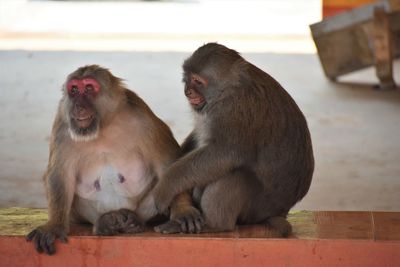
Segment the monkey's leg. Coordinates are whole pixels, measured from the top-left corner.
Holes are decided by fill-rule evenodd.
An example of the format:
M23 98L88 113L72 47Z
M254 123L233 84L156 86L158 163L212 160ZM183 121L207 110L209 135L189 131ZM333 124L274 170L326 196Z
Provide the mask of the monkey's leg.
M246 171L238 171L233 174L214 183L207 186L202 194L200 206L205 218L205 226L202 232L230 231L234 229L237 222L238 221L248 224L262 223L266 223L276 230L277 234L281 237L286 237L290 235L292 228L290 224L286 219L286 214L276 215L276 207L270 206L273 202L268 200L267 194L252 172Z
M279 204L283 204L278 200L282 197L277 198L275 190L273 189L270 191L260 186L262 188L258 194L254 194L254 196L251 200L250 204L245 210L245 215L240 218L241 223L249 224L258 223L265 223L274 229L278 237L288 237L292 231L292 227L286 218L288 212L288 208L284 206L280 206Z
M239 217L246 216L248 208L252 201L252 198L260 192L260 185L254 176L250 172L240 171L235 171L224 178L220 179L206 187L205 188L201 198L200 204L205 220L206 227L212 229L205 229L204 232L225 231L233 230Z
M145 231L145 226L133 211L126 209L119 209L121 210L107 212L98 218L94 226L93 230L94 234L107 236L121 234L133 234Z

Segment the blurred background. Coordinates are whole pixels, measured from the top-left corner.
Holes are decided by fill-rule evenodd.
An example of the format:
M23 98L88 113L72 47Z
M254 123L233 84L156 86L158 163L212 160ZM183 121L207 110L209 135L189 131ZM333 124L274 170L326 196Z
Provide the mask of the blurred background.
M193 124L190 110L183 93L181 64L196 48L207 42L218 42L238 51L247 59L277 79L293 97L307 118L313 141L316 166L312 185L308 194L294 209L319 210L377 210L400 211L400 90L376 90L377 80L374 67L365 68L340 77L335 83L325 77L308 25L321 21L323 12L327 16L347 10L349 3L356 6L374 1L362 0L343 1L291 0L209 1L205 0L157 1L98 1L0 0L0 207L22 206L27 207L47 207L42 180L48 157L48 141L63 83L67 75L79 67L88 64L99 64L108 68L116 75L124 79L128 87L140 95L160 118L170 126L177 140L181 142L191 130ZM395 82L400 83L400 61L396 59L393 68Z

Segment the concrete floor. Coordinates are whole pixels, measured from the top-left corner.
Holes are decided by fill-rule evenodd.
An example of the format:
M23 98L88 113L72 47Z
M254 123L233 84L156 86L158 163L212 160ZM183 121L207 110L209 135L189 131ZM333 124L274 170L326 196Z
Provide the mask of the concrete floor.
M344 77L339 84L332 84L324 77L316 54L243 53L244 57L271 74L289 91L307 117L312 136L316 163L314 178L309 194L294 208L313 210L383 210L400 211L400 115L400 91L378 91L373 89L376 79L372 68ZM101 64L111 69L115 75L126 79L126 84L140 95L159 116L169 124L178 140L182 140L192 127L191 115L182 90L180 64L190 53L162 52L98 52L14 51L0 51L0 108L0 207L16 206L45 207L46 203L41 177L46 167L49 135L58 100L61 96L60 88L66 76L79 66L91 63ZM400 61L395 64L396 81L400 81Z
M323 75L309 32L308 25L321 19L321 0L211 1L207 0L146 2L117 1L109 2L0 0L0 207L16 206L45 207L46 203L41 177L47 164L49 135L60 95L60 88L66 76L79 66L94 63L109 67L114 74L125 79L128 86L139 94L159 116L169 124L178 140L182 141L192 128L191 114L182 91L180 67L184 58L204 42L217 40L243 53L246 58L272 75L289 91L307 117L312 136L316 163L314 178L309 194L294 208L314 210L387 210L400 211L400 91L377 91L372 88L378 82L372 68L343 77L338 84L330 83ZM400 60L395 63L395 80L400 84ZM197 20L198 14L208 19Z

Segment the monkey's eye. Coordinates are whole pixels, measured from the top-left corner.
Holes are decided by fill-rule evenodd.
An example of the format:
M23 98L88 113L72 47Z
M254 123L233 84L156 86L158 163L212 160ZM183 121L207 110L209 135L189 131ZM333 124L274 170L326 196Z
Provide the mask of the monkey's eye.
M202 85L202 82L198 79L194 78L194 81L196 85Z
M77 86L72 86L72 88L70 90L70 94L74 96L74 95L78 94L79 91Z
M86 84L85 91L86 93L91 92L95 89L94 88L93 85L89 84L87 86Z

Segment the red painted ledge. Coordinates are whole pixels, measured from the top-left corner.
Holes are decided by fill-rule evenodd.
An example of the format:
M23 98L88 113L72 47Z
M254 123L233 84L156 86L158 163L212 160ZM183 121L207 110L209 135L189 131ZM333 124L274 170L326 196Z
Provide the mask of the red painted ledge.
M33 225L40 224L45 218L44 210L22 209L0 209L0 266L58 266L175 266L322 266L400 266L400 213L386 212L300 212L292 213L289 217L294 229L293 235L288 239L270 238L275 235L270 229L261 225L238 227L235 231L226 233L193 235L160 235L150 231L139 235L131 236L103 237L91 236L90 228L82 226L73 227L68 244L57 243L57 253L52 256L36 253L31 243L26 242L23 236Z

